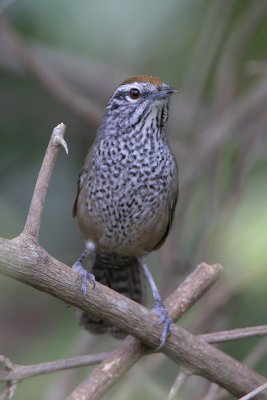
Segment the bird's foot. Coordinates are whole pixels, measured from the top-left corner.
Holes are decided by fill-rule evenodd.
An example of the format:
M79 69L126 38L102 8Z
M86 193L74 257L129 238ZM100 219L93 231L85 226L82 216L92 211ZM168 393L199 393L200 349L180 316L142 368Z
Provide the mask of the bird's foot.
M172 330L172 321L168 314L168 312L162 300L155 300L155 305L153 309L159 316L160 318L160 323L163 324L163 330L161 335L160 342L159 346L157 347L155 351L159 351L165 344L168 336L171 334Z
M95 278L94 274L90 273L85 269L83 267L81 263L79 260L75 262L72 267L72 270L78 273L79 277L81 280L81 290L83 293L85 297L87 293L87 284L88 280L92 285L94 290L95 286Z

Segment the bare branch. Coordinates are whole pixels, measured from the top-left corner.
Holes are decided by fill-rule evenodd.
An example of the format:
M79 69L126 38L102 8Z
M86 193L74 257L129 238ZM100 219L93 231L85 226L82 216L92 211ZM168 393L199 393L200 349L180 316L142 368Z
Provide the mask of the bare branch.
M189 375L187 371L186 370L182 370L177 376L173 385L171 388L171 389L168 396L168 400L170 400L174 399L177 394L180 390L186 381Z
M115 379L110 372L115 370L120 377L120 369L125 370L120 361L120 355L124 352L131 352L131 356L122 358L132 365L143 354L144 345L151 348L156 348L159 343L162 329L157 315L152 311L122 295L97 282L94 290L88 288L88 295L84 296L80 289L80 283L77 275L70 268L54 258L41 247L37 241L42 210L45 196L57 152L54 146L62 141L55 132L51 140L54 147L49 147L44 159L43 165L47 163L46 167L41 167L24 232L18 237L12 240L0 239L0 272L47 293L85 311L111 322L140 340L145 344L140 346L139 341L129 336L113 354L112 364L109 356L102 370L106 374L102 374L113 383ZM197 374L217 383L235 395L241 396L266 382L264 378L232 358L206 343L202 339L191 334L178 326L173 325L172 335L168 339L161 352L193 374ZM166 304L173 319L177 319L214 281L222 268L218 265L210 266L206 264L201 264L196 273L206 275L206 279L194 280L189 276L181 286L167 299ZM267 395L262 394L259 398L266 399ZM17 381L9 381L8 384L14 385ZM114 364L118 365L118 369L114 369Z
M95 290L88 289L88 296L83 296L77 276L70 268L55 259L36 243L30 242L28 237L22 235L12 240L0 239L0 272L52 295L67 303L105 319L140 339L149 347L156 348L160 342L161 326L155 313L99 283L96 284ZM182 365L193 373L201 375L225 388L235 395L239 396L249 392L264 383L265 379L261 376L227 355L207 344L202 340L194 336L180 327L173 325L173 332L162 350L169 358Z
M0 361L4 363L7 371L0 371L0 382L20 381L27 378L68 369L91 365L97 364L105 361L106 365L112 365L110 357L114 358L114 353L105 352L92 355L88 355L53 361L49 362L30 365L21 365L13 363L6 357L0 355ZM214 333L200 335L200 337L211 343L218 343L224 341L235 340L267 334L267 326L260 326L258 327L254 327ZM170 399L174 397L179 389L181 384L185 381L188 375L184 372L179 373L175 382L169 394ZM204 269L207 264L201 264L187 281L198 281L200 285L207 282L199 281L200 273L204 273ZM190 304L189 299L181 298L180 304L183 304L183 310L182 315L188 309ZM130 353L129 350L129 342L127 342L126 351L123 355L129 357ZM181 293L186 288L185 282L179 287ZM119 356L119 362L121 365L121 372L125 373L126 370L122 371L122 355ZM148 351L139 343L143 353ZM134 352L136 353L136 348L134 348ZM189 294L194 292L186 292ZM171 297L175 297L173 293ZM114 369L113 365L110 369ZM184 375L185 379L181 379ZM185 302L188 305L185 307ZM200 294L200 287L199 290L199 296ZM128 366L131 367L132 363ZM216 275L214 275L215 280Z
M93 400L100 399L118 380L123 375L148 351L138 339L128 336L120 346L86 379L69 395L69 400L75 399L82 395L87 399ZM173 321L178 320L217 280L222 269L220 265L216 264L212 266L203 263L198 266L194 272L189 275L169 297L165 301L169 314ZM105 373L108 369L109 374Z
M244 339L254 337L267 335L267 325L261 325L263 326L258 326L243 328L236 329L210 333L200 335L200 337L209 343L217 343L236 340Z
M4 388L0 391L0 400L4 400L8 398L9 399L13 399L14 397L17 386L17 383L12 382L8 382Z
M0 400L3 400L7 398L11 399L13 398L17 387L18 382L19 381L15 379L11 379L7 381L4 387L0 392ZM7 373L12 370L14 364L10 361L11 360L3 355L0 355L0 363L2 363L4 367L4 369Z
M209 387L209 388L207 393L203 399L204 400L214 400L218 398L217 395L220 390L221 392L221 388L216 384L212 383Z
M55 127L54 129L46 151L46 152L36 183L31 203L23 233L34 236L36 240L38 240L42 213L44 205L45 199L51 176L52 172L57 156L60 144L65 150L67 154L68 152L67 145L64 139L63 139L65 131L65 125L62 123Z
M239 399L240 400L249 400L253 398L260 393L262 393L266 388L267 390L267 383L266 383L262 385L256 389L252 391L248 394Z
M245 358L244 357L243 363L248 366L253 367L266 355L267 347L267 337L266 337L260 341ZM219 387L218 385L214 384L212 384L204 400L221 400L227 397L228 398L227 392Z
M104 352L93 355L87 355L66 359L58 360L50 362L43 363L30 365L21 365L12 363L9 369L5 371L0 371L0 382L19 381L31 377L49 373L63 370L96 364L101 362L109 356L110 352Z

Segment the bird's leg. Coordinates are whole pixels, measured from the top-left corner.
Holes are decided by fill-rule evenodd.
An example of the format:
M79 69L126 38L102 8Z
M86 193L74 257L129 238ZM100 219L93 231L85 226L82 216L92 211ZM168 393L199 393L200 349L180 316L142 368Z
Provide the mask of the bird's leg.
M148 268L144 259L141 259L141 265L146 278L150 286L154 302L154 309L156 313L160 316L160 321L163 325L163 330L161 336L160 343L156 350L157 351L161 349L164 345L166 341L168 336L171 332L171 327L172 321L169 316L166 308L161 298L161 297L154 280Z
M77 272L81 280L81 289L84 295L88 294L87 293L87 283L88 279L89 281L93 286L94 289L95 285L95 276L84 268L83 265L84 260L89 256L90 256L90 267L92 268L94 261L96 253L96 248L95 244L91 241L86 242L86 248L80 256L73 265L72 268L73 271Z

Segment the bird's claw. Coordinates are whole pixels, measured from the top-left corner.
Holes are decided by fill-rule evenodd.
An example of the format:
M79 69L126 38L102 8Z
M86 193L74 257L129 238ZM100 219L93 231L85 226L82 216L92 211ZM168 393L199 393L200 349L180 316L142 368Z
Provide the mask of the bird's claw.
M159 351L165 344L168 336L171 334L172 330L172 321L169 316L166 308L163 302L161 301L156 301L153 310L159 315L160 319L160 323L163 324L163 330L161 335L160 342L159 346L157 347L155 351Z
M72 266L72 270L78 273L79 277L81 280L81 290L83 293L85 297L87 293L87 284L88 280L92 285L94 290L95 286L95 276L84 269L81 263L77 262Z

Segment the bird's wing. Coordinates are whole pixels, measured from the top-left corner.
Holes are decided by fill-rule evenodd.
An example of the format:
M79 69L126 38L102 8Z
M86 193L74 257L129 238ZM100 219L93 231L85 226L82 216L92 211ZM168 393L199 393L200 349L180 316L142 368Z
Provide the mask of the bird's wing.
M168 206L168 219L166 227L164 232L160 239L156 245L153 250L160 248L166 239L167 237L173 222L175 211L176 205L178 198L179 192L178 183L177 183L174 191L173 194L170 199Z
M73 207L72 212L73 217L75 217L77 213L77 204L80 192L87 177L88 173L89 172L91 163L90 164L91 155L91 151L89 151L86 158L82 169L79 175L78 180L76 196Z

